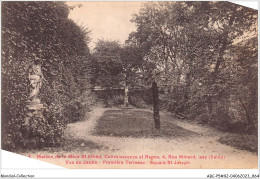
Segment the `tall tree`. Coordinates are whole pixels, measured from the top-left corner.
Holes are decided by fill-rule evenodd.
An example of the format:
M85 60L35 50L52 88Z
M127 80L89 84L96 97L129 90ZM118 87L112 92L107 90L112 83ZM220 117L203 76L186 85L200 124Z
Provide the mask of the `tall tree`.
M140 87L140 70L142 66L143 61L142 59L142 55L139 49L133 44L127 44L121 48L120 53L120 59L122 63L122 72L125 90L124 106L128 107L129 89L129 87L135 88L136 87Z
M240 37L255 30L257 26L257 11L252 9L227 2L152 2L146 4L134 17L132 21L137 25L137 31L132 33L130 38L145 51L145 60L153 63L160 77L158 81L159 86L165 89L167 101L173 104L174 108L174 112L186 113L187 116L194 117L192 114L205 114L205 108L211 117L223 106L228 114L229 103L227 99L230 99L232 88L229 83L240 76L235 76L235 74L228 76L230 67L236 65L232 59L228 58L234 42ZM256 51L250 55L252 56Z
M128 103L128 93L130 87L137 87L140 68L142 64L142 58L140 53L137 47L132 44L127 44L123 46L118 43L119 42L113 41L109 41L99 40L95 48L93 55L96 60L97 64L97 70L98 74L97 75L96 84L107 88L108 90L114 87L125 87L125 98L124 103L127 107Z

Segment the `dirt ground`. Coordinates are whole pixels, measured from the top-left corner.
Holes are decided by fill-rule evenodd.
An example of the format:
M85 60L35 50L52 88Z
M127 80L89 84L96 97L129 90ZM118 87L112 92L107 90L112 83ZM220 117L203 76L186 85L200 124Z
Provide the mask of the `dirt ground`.
M104 108L100 101L90 113L87 120L69 124L65 132L65 138L75 141L80 141L75 143L71 150L52 150L31 151L21 154L28 156L54 164L62 166L66 168L171 168L214 169L245 169L258 168L258 158L257 154L248 151L236 149L226 145L222 144L217 141L224 134L210 127L204 126L175 119L171 122L185 129L196 133L199 135L192 136L188 136L184 138L139 138L127 137L99 136L93 135L97 122L102 116L105 111L112 110L120 110L116 108ZM169 115L165 112L161 114L161 121ZM40 158L36 155L47 156L52 156L53 158ZM184 155L184 158L180 158L180 155ZM132 110L142 110L140 109L129 109ZM61 158L55 158L57 155ZM77 156L80 158L72 158Z

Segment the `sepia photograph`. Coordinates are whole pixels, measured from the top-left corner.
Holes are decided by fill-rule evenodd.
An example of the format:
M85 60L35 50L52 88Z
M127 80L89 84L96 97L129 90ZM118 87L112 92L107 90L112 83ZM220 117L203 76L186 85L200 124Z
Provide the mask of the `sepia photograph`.
M68 169L258 169L258 10L231 2L221 1L100 1L1 1L1 86L1 149L7 151ZM259 176L249 176L255 178Z

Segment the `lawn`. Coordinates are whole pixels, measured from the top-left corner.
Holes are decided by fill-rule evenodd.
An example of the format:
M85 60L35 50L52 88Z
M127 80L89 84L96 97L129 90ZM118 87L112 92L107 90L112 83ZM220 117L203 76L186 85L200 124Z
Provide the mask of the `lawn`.
M153 113L145 111L129 110L110 110L105 112L103 116L99 120L94 133L95 135L106 136L129 137L134 137L138 138L143 137L169 137L173 138L178 137L185 137L193 135L196 135L196 133L187 130L180 127L176 125L170 121L172 119L161 119L161 129L157 131L154 127Z

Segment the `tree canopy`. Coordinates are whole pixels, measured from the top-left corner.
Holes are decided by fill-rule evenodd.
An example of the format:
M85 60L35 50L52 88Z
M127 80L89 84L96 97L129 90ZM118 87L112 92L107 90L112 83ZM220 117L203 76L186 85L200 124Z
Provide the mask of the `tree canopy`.
M257 43L256 38L247 41L250 47L250 54L246 51L247 58L234 57L240 52L232 50L239 48L235 44L241 36L245 36L257 30L257 11L252 9L227 2L148 2L132 20L137 26L137 31L130 34L129 40L137 44L143 50L145 60L155 65L153 73L158 74L158 82L160 86L165 92L164 99L164 103L169 108L176 113L184 114L189 118L206 118L207 121L213 121L231 123L235 120L243 120L242 116L247 115L248 108L256 110L257 103L253 100L257 99L256 81L250 83L250 89L255 92L244 91L240 81L252 73L256 73L257 61L256 57L257 51ZM249 112L255 116L243 121L249 126L256 124L256 112ZM251 66L249 71L244 71L240 74L241 60L248 64L244 66ZM241 94L252 94L246 98L240 98ZM218 117L220 111L227 116ZM234 117L234 113L239 113L240 118ZM241 49L246 50L248 47L240 45ZM232 109L232 104L237 105L236 109ZM240 111L239 108L244 106L244 110ZM249 99L255 102L245 102ZM252 106L245 106L250 103ZM236 93L233 92L236 87ZM254 80L258 77L254 76Z

